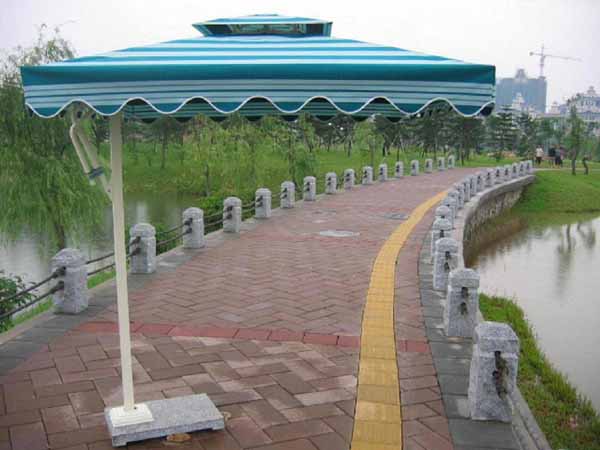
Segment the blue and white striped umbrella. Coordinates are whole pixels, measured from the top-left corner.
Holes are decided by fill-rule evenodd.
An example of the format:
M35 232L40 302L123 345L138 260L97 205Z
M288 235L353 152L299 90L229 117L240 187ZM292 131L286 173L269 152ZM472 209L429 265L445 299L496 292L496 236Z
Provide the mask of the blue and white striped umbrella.
M416 114L430 105L444 102L465 116L489 113L493 107L495 94L495 67L428 55L393 47L331 37L331 23L327 21L274 15L261 15L230 19L219 19L194 25L204 36L130 48L41 66L22 68L26 105L41 117L54 117L71 104L84 103L101 115L109 116L123 110L127 118L152 119L164 114L184 118L199 114L220 118L235 112L250 117L259 117L269 114L292 116L304 111L323 118L340 113L362 118L378 113L393 118Z

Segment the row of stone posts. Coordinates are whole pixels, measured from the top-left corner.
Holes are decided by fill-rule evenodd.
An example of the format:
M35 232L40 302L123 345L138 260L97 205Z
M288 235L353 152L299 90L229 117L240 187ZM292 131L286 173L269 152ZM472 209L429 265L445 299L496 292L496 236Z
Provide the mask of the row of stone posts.
M506 324L490 322L479 322L479 274L474 270L465 268L458 241L452 237L457 215L474 196L488 188L531 174L534 166L530 160L505 166L478 172L455 184L435 211L436 218L431 229L431 249L433 264L433 289L446 293L444 305L444 330L448 337L471 339L473 344L473 351L470 369L468 395L471 417L475 420L494 420L511 422L513 408L510 396L515 387L518 367L519 341L513 330Z

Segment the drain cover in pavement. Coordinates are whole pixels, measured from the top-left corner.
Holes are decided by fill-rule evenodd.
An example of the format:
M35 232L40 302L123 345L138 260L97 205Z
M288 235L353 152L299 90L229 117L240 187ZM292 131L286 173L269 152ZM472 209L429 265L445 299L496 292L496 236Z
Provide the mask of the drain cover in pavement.
M322 236L331 237L350 237L357 236L361 233L356 232L340 230L325 230L318 233Z
M407 214L399 213L388 213L383 216L388 219L399 220L404 220L408 219L408 215Z

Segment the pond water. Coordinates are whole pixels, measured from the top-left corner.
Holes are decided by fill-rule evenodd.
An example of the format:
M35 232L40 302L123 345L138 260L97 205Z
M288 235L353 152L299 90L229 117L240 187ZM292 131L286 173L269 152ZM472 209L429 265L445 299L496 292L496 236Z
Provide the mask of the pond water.
M528 226L508 237L498 240L480 250L466 262L469 266L477 269L481 275L481 292L515 299L525 312L537 335L541 347L553 364L570 379L579 390L591 400L596 410L600 411L600 289L600 218L583 220L568 225Z
M47 237L24 232L16 241L7 243L0 235L0 269L7 273L21 276L27 281L35 281L45 278L50 273L50 260L54 253L47 248ZM126 224L133 224L141 222L146 222L154 224L161 223L167 227L173 227L181 222L181 213L188 207L197 205L198 200L192 196L184 196L173 194L125 194L125 218ZM88 259L112 252L113 247L112 226L112 213L110 205L105 210L103 223L98 233L89 237L82 242L69 242L69 245L79 248ZM90 270L108 263L103 261L98 263L95 267L90 265Z

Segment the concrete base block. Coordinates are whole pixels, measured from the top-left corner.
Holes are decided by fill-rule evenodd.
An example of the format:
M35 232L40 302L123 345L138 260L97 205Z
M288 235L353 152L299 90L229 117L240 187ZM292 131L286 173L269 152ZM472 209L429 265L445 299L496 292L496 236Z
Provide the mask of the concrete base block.
M177 433L185 433L203 430L222 430L225 426L223 416L206 394L198 394L189 396L151 401L145 403L153 417L152 421L136 424L121 426L115 426L111 412L114 408L105 408L105 417L113 446L118 447L127 445L127 443L162 437Z

